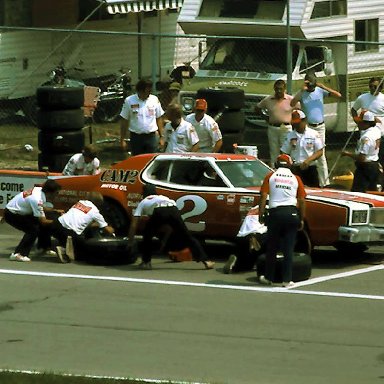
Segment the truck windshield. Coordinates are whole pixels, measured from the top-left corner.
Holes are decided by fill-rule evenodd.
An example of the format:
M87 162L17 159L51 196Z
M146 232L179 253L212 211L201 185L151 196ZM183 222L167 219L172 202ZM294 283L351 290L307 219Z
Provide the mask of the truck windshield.
M227 39L216 41L201 64L200 69L207 70L220 70L237 71L258 72L277 73L282 74L286 73L286 43L283 41L279 41ZM298 46L294 45L292 51L292 58L293 64L296 63L299 50Z

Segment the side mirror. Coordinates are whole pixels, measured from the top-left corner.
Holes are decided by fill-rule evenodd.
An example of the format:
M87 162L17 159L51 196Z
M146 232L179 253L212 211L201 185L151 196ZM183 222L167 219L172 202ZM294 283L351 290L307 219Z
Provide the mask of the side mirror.
M328 63L326 63L324 67L324 71L325 75L328 75L326 76L332 75L333 71L333 65Z
M323 47L323 52L324 62L327 64L333 63L333 54L332 49L331 49L327 47Z

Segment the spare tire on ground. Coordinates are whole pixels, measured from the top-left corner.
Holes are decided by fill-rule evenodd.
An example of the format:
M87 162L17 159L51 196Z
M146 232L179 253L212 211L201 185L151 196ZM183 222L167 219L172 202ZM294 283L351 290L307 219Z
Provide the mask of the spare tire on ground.
M303 253L299 253L295 252L293 257L292 272L292 280L295 282L301 281L308 280L311 275L312 265L311 258L309 254ZM274 283L281 283L283 279L282 276L283 256L278 254L276 264L275 276ZM257 262L257 276L265 275L266 254L263 254L258 257Z
M75 245L75 250L76 260L85 261L92 264L99 265L115 265L132 264L136 262L138 255L136 246L131 249L128 249L128 237L102 237L100 238L93 238L85 239Z

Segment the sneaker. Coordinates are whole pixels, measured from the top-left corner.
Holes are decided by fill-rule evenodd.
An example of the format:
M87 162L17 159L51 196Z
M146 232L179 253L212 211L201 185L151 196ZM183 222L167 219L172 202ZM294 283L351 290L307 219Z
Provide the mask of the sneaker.
M56 247L57 251L57 255L62 263L69 263L70 261L70 260L66 254L65 252L65 248L63 247L58 246Z
M205 269L210 270L208 269L213 269L215 265L215 262L207 260L205 261L203 261L203 263L205 267Z
M68 256L71 261L75 261L75 256L74 251L73 240L71 236L68 236L67 238L65 252L67 256Z
M293 288L295 285L293 281L289 281L291 282L283 282L282 285L283 287L288 288Z
M152 270L152 267L151 262L141 262L138 266L140 269L145 270Z
M269 280L263 275L262 274L259 278L259 280L260 284L265 285L272 285L272 282Z
M223 272L224 274L228 274L232 273L232 270L237 260L237 257L233 254L231 254L228 259L223 268Z
M57 257L57 254L54 250L50 249L44 249L42 248L37 250L37 254L38 256L42 256Z
M9 258L10 261L28 262L32 261L31 260L29 257L21 255L22 254L16 253L12 253Z

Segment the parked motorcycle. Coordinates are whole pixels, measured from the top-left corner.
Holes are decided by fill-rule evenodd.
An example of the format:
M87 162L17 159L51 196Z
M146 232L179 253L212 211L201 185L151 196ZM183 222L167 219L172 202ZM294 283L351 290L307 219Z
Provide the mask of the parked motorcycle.
M108 86L106 90L101 92L99 100L96 108L94 112L93 117L94 121L98 123L108 123L115 122L118 120L124 101L126 97L132 94L131 76L129 76L130 71L123 71L121 70L115 80L112 84Z

